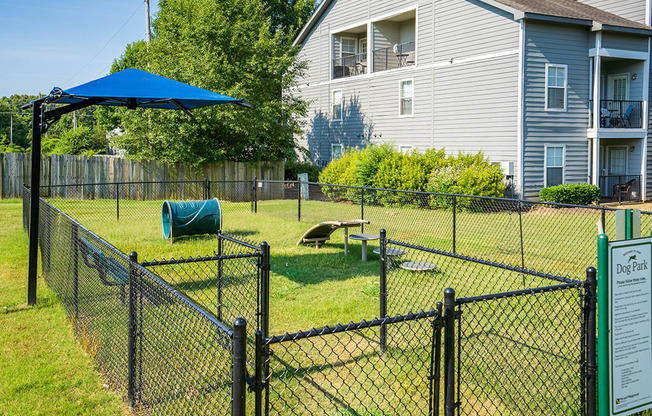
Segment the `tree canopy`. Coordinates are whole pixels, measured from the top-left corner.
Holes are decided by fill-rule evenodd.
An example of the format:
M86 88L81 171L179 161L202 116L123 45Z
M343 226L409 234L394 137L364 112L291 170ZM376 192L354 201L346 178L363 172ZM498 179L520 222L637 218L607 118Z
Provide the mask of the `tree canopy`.
M153 21L153 35L149 49L142 41L129 45L122 57L113 64L112 72L134 67L206 89L243 99L253 105L252 110L232 105L222 105L193 110L193 118L180 111L144 110L98 110L98 121L105 129L117 124L124 128L125 134L116 138L115 143L137 157L152 158L196 165L227 160L242 161L279 160L294 156L295 146L293 135L300 130L299 117L306 113L306 103L283 91L296 84L303 72L304 65L295 61L290 38L308 14L303 10L314 9L314 0L269 1L251 0L160 0L158 16ZM293 19L282 13L285 7L298 10Z
M29 147L31 143L31 112L19 109L22 105L36 98L36 96L15 94L8 97L0 97L0 151L18 151ZM13 132L13 142L14 146L9 146L12 138L12 130Z

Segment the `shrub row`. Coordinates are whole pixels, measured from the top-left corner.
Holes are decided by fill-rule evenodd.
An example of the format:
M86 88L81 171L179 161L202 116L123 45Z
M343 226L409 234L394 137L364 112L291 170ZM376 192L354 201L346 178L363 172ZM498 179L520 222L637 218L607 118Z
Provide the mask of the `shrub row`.
M446 156L444 149L430 149L422 153L415 151L409 154L400 153L392 146L388 144L370 146L362 150L349 148L342 158L333 161L319 174L319 182L326 183L390 189L498 197L504 196L503 175L499 166L490 164L481 152L476 154L462 154ZM414 205L413 198L406 194L387 192L378 192L373 195L375 202L385 205ZM324 186L323 191L332 199L360 202L360 192L354 189L344 190L338 188ZM440 207L449 203L447 198L436 198L428 205Z

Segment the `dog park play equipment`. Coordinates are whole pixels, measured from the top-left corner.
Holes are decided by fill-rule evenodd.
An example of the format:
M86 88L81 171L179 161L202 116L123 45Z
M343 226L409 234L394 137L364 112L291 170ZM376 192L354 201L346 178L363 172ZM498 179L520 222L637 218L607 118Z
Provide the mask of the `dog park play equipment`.
M170 239L183 235L206 234L217 234L221 228L222 224L222 211L220 202L216 197L210 200L178 202L164 201L162 208L162 224L163 238Z
M348 227L359 227L365 224L369 224L369 221L360 219L354 219L356 220L340 221L328 221L317 224L310 228L301 236L296 245L300 245L304 243L315 243L316 248L319 248L319 245L330 239L330 235L336 230L340 228L344 228L345 234L345 254L348 254Z

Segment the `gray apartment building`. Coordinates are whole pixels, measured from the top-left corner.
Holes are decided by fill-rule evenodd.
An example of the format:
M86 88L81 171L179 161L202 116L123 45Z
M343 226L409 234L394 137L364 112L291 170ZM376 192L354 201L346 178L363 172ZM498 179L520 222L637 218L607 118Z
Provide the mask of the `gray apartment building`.
M521 197L536 197L541 188L562 183L588 182L601 186L604 198L624 192L632 199L652 198L651 148L648 144L650 81L650 0L323 0L294 43L301 48L297 58L308 63L306 75L291 92L311 103L303 135L296 140L311 152L314 163L324 165L350 147L363 147L370 143L391 142L403 151L445 148L448 153L483 151L492 162L499 163Z

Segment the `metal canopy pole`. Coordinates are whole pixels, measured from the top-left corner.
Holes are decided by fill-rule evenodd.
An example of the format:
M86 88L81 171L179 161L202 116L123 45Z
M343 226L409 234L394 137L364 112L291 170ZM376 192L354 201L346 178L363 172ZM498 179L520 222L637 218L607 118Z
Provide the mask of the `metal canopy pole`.
M31 170L31 185L30 189L31 195L30 202L29 245L28 287L28 292L27 301L28 305L34 305L36 302L37 278L38 242L39 228L39 209L41 148L42 120L42 106L43 102L38 100L33 103L32 110L33 110L32 123L32 147Z
M29 232L29 254L28 277L28 305L34 305L36 301L38 257L39 211L40 184L41 164L41 139L42 133L46 132L49 124L56 122L62 115L106 101L106 99L98 97L91 98L81 102L71 104L48 111L43 111L43 105L51 99L51 95L32 102L22 107L24 109L32 106L32 134L31 183L30 188L31 196Z

